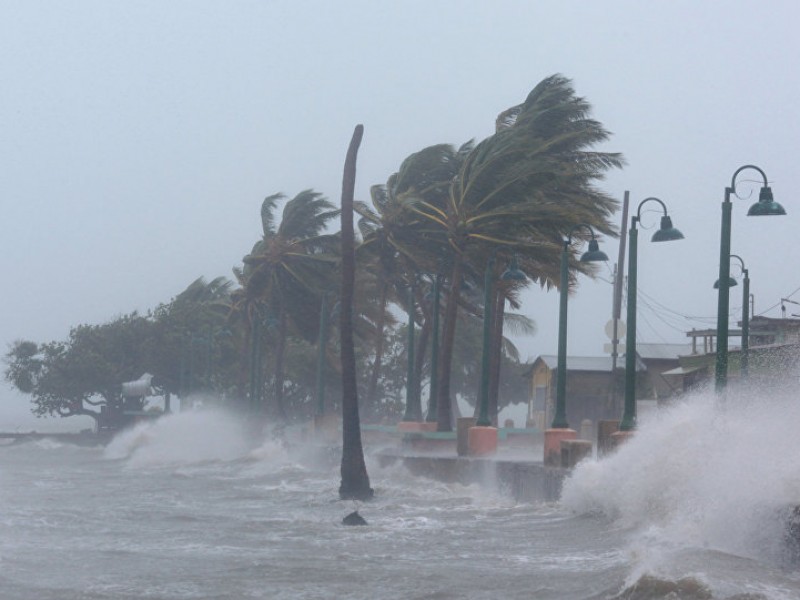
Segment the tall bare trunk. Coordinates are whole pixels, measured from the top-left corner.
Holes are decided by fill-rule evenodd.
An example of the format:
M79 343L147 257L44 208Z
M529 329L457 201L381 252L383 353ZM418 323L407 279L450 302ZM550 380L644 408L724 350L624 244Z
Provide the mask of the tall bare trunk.
M445 308L439 364L438 400L437 402L438 408L437 431L453 431L453 416L450 386L451 367L453 354L458 305L463 268L463 258L460 253L455 252L453 260L454 260L447 303Z
M356 125L347 153L344 167L341 209L341 232L342 276L340 300L340 334L341 338L343 442L341 468L340 498L363 500L373 497L374 492L370 485L365 463L360 428L352 312L355 276L355 264L353 216L353 204L357 154L363 134L363 125Z

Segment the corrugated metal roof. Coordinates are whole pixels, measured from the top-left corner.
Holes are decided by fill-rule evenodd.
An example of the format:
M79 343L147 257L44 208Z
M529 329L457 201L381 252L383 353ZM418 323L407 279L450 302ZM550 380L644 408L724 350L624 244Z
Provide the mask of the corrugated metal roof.
M574 371L605 372L611 372L613 363L612 358L608 356L594 357L585 357L567 356L567 371ZM557 356L553 355L540 355L537 360L542 360L550 370L555 370L557 367ZM641 360L637 359L636 371L646 371L646 367ZM617 368L624 368L624 361L618 359Z
M696 366L686 367L680 366L676 368L661 373L661 375L667 376L672 375L684 375L692 373L702 369L707 368L707 365L698 365Z
M678 356L684 356L692 354L692 344L686 344L645 343L636 343L636 350L639 357L643 359L660 360L677 360Z

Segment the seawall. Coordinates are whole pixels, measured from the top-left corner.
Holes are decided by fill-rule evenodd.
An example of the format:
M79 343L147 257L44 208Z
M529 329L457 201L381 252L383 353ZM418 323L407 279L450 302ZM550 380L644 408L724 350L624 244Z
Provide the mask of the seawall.
M401 450L387 448L376 453L379 463L383 467L399 463L415 475L447 482L484 485L499 490L520 502L553 502L559 499L563 482L570 470L556 467L549 467L540 462L516 460L505 460L501 458L475 458L445 455L429 455L405 453Z

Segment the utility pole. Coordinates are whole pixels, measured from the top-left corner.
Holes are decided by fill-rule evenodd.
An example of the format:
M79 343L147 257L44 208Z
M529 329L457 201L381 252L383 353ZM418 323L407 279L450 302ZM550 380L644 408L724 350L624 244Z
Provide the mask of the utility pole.
M617 368L619 352L619 326L621 315L621 303L626 247L626 228L628 216L629 200L630 193L626 189L624 193L620 233L619 254L614 276L612 311L613 334L612 339L612 386L611 390L612 396L612 410L615 415L621 413L620 398L617 383Z

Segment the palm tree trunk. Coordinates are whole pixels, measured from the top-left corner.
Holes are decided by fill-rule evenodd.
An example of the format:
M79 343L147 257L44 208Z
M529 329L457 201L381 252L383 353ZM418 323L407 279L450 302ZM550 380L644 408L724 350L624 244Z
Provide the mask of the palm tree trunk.
M356 159L363 133L363 125L356 125L347 153L344 167L341 209L341 232L342 266L340 325L342 373L342 412L343 440L341 470L341 481L339 493L341 499L367 500L373 497L374 492L370 485L365 463L361 435L358 403L352 310L355 278L355 264L353 216L353 203L356 169Z
M503 335L505 300L505 296L502 289L498 289L495 294L495 305L493 313L494 316L492 324L493 329L491 342L489 404L489 416L493 426L497 427L499 420L499 389Z
M285 421L287 416L284 405L284 374L285 352L287 336L288 320L285 312L281 311L278 326L278 333L275 354L274 377L274 396L276 416L281 420Z
M374 411L376 400L376 391L382 365L382 361L384 350L384 337L386 310L389 286L387 282L383 282L381 287L378 320L376 327L375 355L367 391L366 406L368 411Z
M458 305L463 268L463 256L457 252L453 256L453 266L447 303L445 308L439 364L438 400L437 402L438 408L437 431L453 431L453 414L450 393L450 378L455 336Z
M431 322L431 318L425 318L421 327L417 342L417 346L415 356L415 363L414 367L415 371L414 380L416 403L420 408L419 420L422 421L424 412L421 407L421 389L422 378L425 362L426 353L428 344L432 330Z

